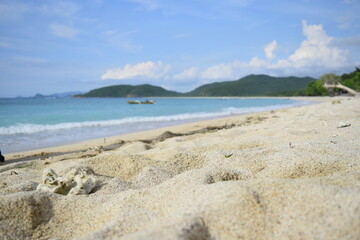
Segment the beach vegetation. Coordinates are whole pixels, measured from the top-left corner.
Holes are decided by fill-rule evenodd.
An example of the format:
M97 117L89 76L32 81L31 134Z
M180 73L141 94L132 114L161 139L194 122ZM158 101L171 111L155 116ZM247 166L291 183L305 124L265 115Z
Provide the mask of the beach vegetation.
M308 84L306 88L303 89L298 91L295 95L310 96L328 96L329 94L329 93L328 89L324 88L324 80L319 79L321 80L316 80Z
M338 84L340 81L340 77L333 73L329 73L322 75L320 78L320 79L323 83L330 84Z
M360 92L360 68L356 67L356 70L350 73L342 74L340 77L333 73L328 73L321 76L320 79L310 82L306 87L295 92L294 95L301 96L320 96L337 95L342 93L342 89L328 89L324 87L325 83L333 85L341 84L354 90Z
M360 92L360 67L356 67L355 71L352 72L348 74L344 74L340 76L341 84L350 88L358 92Z

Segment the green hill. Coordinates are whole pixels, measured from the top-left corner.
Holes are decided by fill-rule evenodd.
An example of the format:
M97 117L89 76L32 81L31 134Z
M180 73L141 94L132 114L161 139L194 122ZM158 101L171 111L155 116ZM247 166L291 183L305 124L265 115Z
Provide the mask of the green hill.
M208 84L201 86L190 92L185 95L190 96L285 96L289 96L293 95L296 91L305 87L311 82L315 80L315 79L308 77L273 77L266 75L250 75L235 81L219 82Z
M308 77L273 77L265 75L250 75L235 81L227 81L208 84L201 86L190 92L184 94L173 91L169 91L157 86L153 86L148 84L134 86L130 85L117 85L100 88L92 90L85 94L75 96L78 97L157 97L206 96L276 96L289 96L293 95L298 91L305 88L309 83L315 80L315 79Z
M164 89L164 88L147 84L139 85L135 86L129 85L117 85L100 88L92 90L85 94L80 95L76 95L76 97L156 97L161 97L180 96L181 94L173 91L169 91Z

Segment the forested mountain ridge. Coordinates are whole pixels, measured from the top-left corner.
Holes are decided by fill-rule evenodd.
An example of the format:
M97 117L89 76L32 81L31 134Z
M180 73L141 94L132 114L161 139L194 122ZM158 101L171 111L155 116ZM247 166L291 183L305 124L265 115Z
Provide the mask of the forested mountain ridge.
M266 75L249 75L238 80L232 81L217 82L203 85L187 93L181 93L173 91L169 91L161 87L146 84L134 86L132 85L117 85L99 88L92 90L85 94L76 95L76 97L187 97L192 96L207 97L205 96L213 97L217 96L220 97L224 96L228 97L233 96L290 96L294 94L298 91L305 88L311 82L315 81L315 79L310 77L274 77Z
M292 95L295 91L305 87L311 82L316 80L310 77L274 77L266 75L249 75L245 77L235 81L218 82L204 85L199 87L185 95L192 96L273 96L288 95Z
M100 88L92 90L85 94L76 95L76 97L164 97L177 96L181 96L181 94L173 91L169 91L161 87L155 86L148 84L139 85L135 86L131 85L117 85L105 87Z

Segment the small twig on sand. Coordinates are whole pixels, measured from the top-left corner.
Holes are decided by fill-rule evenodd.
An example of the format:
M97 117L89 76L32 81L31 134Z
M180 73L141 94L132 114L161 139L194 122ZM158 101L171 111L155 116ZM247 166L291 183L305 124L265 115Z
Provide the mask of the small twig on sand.
M349 123L340 123L338 127L336 128L344 128L349 127L352 125Z

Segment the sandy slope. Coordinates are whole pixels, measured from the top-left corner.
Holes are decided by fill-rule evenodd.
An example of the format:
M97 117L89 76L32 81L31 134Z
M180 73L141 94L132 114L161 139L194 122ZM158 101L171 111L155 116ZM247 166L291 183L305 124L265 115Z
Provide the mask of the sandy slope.
M0 166L0 236L4 239L302 239L360 239L360 98L341 98L340 103L332 99L316 105L242 116L185 125L58 148L7 155L8 161ZM90 195L67 196L36 190L44 169L50 167L61 174L80 166L93 169L100 184Z

